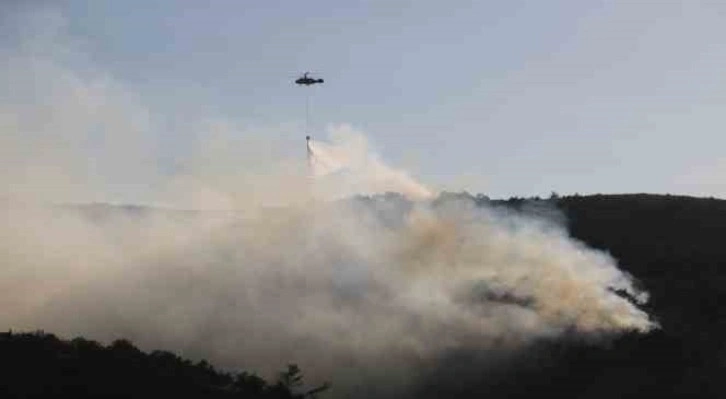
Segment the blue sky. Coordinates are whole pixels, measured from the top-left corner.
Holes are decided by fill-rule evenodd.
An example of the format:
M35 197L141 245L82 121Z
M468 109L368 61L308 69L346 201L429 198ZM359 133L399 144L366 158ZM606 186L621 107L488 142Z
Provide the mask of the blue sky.
M303 126L306 89L293 86L292 81L301 71L316 71L327 83L311 90L311 130L318 135L330 124L347 123L365 132L381 156L391 164L405 167L426 184L456 191L482 192L494 197L582 193L648 192L726 197L726 73L726 4L715 1L435 1L431 0L309 1L198 1L132 0L116 1L64 0L57 2L37 2L37 8L51 8L65 17L67 34L79 42L88 61L140 96L153 114L167 121L165 132L157 132L161 158L182 150L194 139L173 128L196 118L223 117L251 126L288 126L279 136L288 141L299 140L289 126Z

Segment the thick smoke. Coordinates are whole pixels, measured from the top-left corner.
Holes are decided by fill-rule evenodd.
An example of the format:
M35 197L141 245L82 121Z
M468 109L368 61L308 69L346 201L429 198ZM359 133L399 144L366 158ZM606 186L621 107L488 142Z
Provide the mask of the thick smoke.
M126 336L145 349L163 348L225 366L270 373L296 361L313 381L332 380L337 394L392 394L413 381L416 372L451 350L514 351L537 338L555 338L565 333L591 336L629 331L646 332L655 326L635 302L647 299L611 258L570 239L562 227L548 221L477 206L471 199L438 197L403 171L392 168L370 153L364 136L346 127L332 128L331 143L313 141L314 174L307 173L302 137L298 158L262 158L258 141L232 139L237 132L213 123L200 132L201 142L176 175L165 176L150 162L154 124L149 112L109 78L67 61L78 49L65 43L60 58L56 41L35 37L21 46L5 49L0 77L15 88L0 99L3 204L0 231L0 326L16 329L44 329L69 337L80 335L104 341ZM118 201L121 186L172 208L196 208L190 211L143 207L67 206L68 202ZM371 197L349 197L354 193L385 194ZM128 182L143 181L143 190Z

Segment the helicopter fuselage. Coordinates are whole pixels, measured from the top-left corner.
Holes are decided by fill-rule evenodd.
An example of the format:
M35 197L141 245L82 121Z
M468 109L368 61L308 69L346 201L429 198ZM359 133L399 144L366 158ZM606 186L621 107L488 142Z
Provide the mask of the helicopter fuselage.
M295 83L299 85L311 85L315 84L324 83L324 79L316 79L307 77L303 77L296 80L295 79Z

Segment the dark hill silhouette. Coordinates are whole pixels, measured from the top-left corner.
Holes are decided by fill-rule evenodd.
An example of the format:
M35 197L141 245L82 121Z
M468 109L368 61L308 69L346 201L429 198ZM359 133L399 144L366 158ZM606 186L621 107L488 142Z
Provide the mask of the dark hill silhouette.
M0 397L7 398L214 398L304 399L324 390L327 386L306 390L302 388L302 373L296 365L291 365L280 374L278 381L272 384L255 375L244 372L232 373L219 371L204 360L194 363L166 351L142 352L127 340L120 339L107 346L80 337L69 341L60 339L53 335L39 331L32 333L0 333Z
M632 381L638 377L654 379L654 388L661 389L660 398L684 395L722 397L726 394L726 383L722 376L726 366L726 307L726 244L726 201L716 199L638 194L634 195L600 195L585 197L564 197L556 200L558 207L564 210L569 220L568 226L572 235L593 247L609 251L619 262L621 267L637 277L652 295L648 310L657 317L662 327L661 331L651 336L639 339L623 340L623 357L626 350L634 351L630 356L640 367L630 372Z
M510 362L503 372L484 375L476 369L485 362L484 354L452 353L442 360L437 370L430 373L416 397L441 397L536 398L544 396L564 398L639 398L648 395L659 398L721 398L726 396L726 380L723 376L726 369L726 257L726 200L665 195L631 194L557 197L528 199L490 200L485 197L474 198L477 202L524 212L555 207L562 211L571 235L589 246L609 252L623 269L635 276L652 296L646 310L656 317L662 328L647 335L629 335L607 338L604 344L592 345L575 339L536 343ZM452 376L451 369L460 371Z

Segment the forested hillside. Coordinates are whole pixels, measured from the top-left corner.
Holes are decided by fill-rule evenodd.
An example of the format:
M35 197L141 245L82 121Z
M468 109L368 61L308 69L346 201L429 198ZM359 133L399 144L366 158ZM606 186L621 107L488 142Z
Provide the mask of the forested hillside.
M288 399L313 397L315 393L325 390L326 386L309 389L303 387L301 370L295 365L291 365L279 374L279 379L272 384L255 375L244 372L231 373L217 370L205 360L194 363L167 351L142 352L129 341L120 339L107 346L80 337L69 341L41 331L29 333L15 333L9 331L0 334L0 397L9 398L181 398L235 398Z
M487 353L450 352L420 375L412 396L420 398L485 397L489 398L542 397L577 398L640 398L650 394L658 398L693 397L725 397L726 382L722 374L726 368L726 311L723 306L726 295L726 200L639 194L556 197L545 199L490 200L483 196L469 197L481 205L524 212L545 211L561 220L572 236L590 246L610 253L622 268L634 276L641 287L651 294L645 309L661 324L659 329L647 335L634 334L606 337L597 342L583 340L576 335L557 340L536 342L494 368ZM193 363L168 352L143 353L127 341L120 339L107 347L81 337L67 342L48 334L3 333L0 337L0 397L210 397L288 398L305 396L313 387L306 389L300 384L301 371L293 366L281 374L278 381L270 383L250 374L221 372L206 362ZM321 395L334 397L334 390Z
M514 198L490 203L522 210L552 205L562 211L571 235L592 247L609 252L618 262L620 267L634 275L652 297L645 308L659 321L660 330L645 336L633 335L617 337L606 345L593 346L578 341L539 343L520 358L514 372L497 378L480 378L476 372L467 372L470 380L457 388L449 386L432 395L486 393L490 397L540 397L545 392L562 397L594 398L635 397L652 394L659 398L680 397L723 397L726 393L726 382L722 376L726 366L726 309L724 305L726 294L726 201L715 199L640 194L555 197L546 200Z

